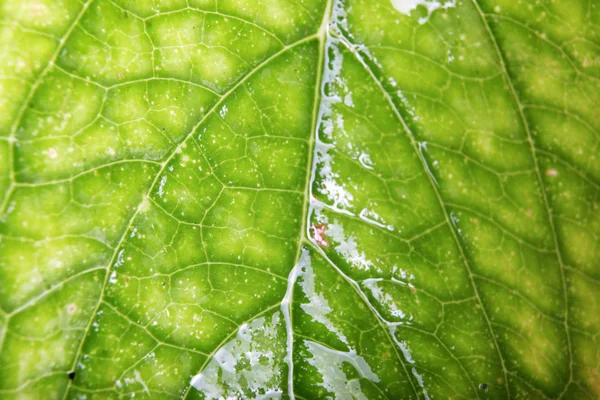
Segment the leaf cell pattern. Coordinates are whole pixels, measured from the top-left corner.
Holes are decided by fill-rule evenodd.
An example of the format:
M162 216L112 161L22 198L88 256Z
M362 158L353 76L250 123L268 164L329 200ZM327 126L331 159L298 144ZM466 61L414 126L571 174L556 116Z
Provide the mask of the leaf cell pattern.
M596 399L600 394L600 287L600 150L600 4L592 0L523 2L511 0L142 0L27 0L0 5L0 265L0 398L104 399L137 397L159 399L287 398L292 399L537 398Z

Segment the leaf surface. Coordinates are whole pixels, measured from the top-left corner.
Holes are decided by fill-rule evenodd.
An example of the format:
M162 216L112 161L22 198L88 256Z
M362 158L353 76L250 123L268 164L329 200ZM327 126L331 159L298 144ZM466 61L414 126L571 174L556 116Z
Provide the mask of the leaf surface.
M98 1L32 0L4 3L1 8L0 121L0 398L95 399L137 397L157 399L284 398L312 399L487 398L597 398L600 394L598 334L600 330L600 115L600 6L593 1L519 3L507 0L242 0Z

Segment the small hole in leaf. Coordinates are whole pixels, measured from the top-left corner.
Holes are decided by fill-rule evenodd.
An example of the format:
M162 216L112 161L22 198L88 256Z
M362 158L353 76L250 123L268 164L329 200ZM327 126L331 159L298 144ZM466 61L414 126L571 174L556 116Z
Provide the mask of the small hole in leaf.
M488 388L488 384L487 383L483 383L479 385L479 389L483 391L487 392Z
M75 378L76 373L73 371L71 371L67 373L68 376L70 380L74 380Z

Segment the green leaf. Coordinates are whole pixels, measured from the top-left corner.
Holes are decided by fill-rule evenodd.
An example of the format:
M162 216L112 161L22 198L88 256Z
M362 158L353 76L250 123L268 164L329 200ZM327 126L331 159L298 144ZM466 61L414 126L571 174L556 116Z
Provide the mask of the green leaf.
M429 0L26 0L2 2L0 17L0 397L4 399L106 399L131 397L159 399L292 398L302 399L597 398L600 394L600 114L600 5L597 1Z

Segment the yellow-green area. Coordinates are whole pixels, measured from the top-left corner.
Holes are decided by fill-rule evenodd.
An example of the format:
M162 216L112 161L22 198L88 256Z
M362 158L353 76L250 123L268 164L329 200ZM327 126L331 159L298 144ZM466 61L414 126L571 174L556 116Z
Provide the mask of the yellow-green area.
M593 0L186 0L27 0L0 2L0 399L245 399L249 398L318 399L597 399L600 395L600 5Z

